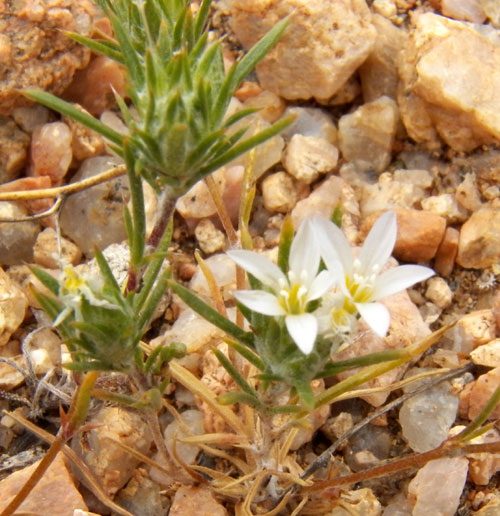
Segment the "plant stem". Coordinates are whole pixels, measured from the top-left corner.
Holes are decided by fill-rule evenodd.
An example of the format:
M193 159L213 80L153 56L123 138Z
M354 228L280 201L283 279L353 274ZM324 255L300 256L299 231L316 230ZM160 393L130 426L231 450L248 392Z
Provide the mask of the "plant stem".
M158 211L159 215L156 220L155 225L147 242L147 244L155 249L159 244L166 229L173 215L177 198L169 188L166 188L160 197L160 208Z

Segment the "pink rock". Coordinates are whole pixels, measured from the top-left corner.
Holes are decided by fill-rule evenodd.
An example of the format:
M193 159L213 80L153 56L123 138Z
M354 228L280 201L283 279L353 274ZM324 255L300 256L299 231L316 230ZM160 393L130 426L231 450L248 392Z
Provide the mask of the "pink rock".
M446 277L450 275L453 269L455 263L455 259L458 252L459 234L458 230L448 227L445 232L442 240L436 252L434 264L434 268L438 274Z
M67 125L61 122L53 122L37 127L33 133L31 145L32 175L37 176L49 176L53 184L57 184L63 179L69 168L73 156L71 147L72 137L71 131Z
M188 515L205 516L227 516L227 510L217 501L208 487L182 486L176 492L169 513L170 516L184 516Z
M491 477L498 471L500 471L500 454L487 453L469 454L468 456L470 461L469 474L472 481L477 485L487 485ZM484 434L476 438L471 440L471 443L478 444L492 442L496 442L500 440L500 433L495 429L493 428Z
M450 330L453 340L453 349L463 354L468 354L477 347L488 343L496 338L496 323L494 315L491 309L474 311L460 318L456 325Z
M498 367L480 376L473 384L468 397L468 417L471 421L479 414L486 404L496 388L500 385L500 367ZM489 417L490 420L498 419L500 416L500 403L492 412Z

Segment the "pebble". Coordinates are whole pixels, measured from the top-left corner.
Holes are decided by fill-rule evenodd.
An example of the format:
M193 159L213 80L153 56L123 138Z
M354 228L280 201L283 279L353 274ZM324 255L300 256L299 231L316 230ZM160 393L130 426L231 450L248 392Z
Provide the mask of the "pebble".
M492 25L496 28L500 28L500 6L496 0L481 0L481 6L485 14L489 19Z
M81 262L82 254L79 248L73 243L67 239L61 236L61 256L59 257L58 253L57 236L55 230L51 228L47 228L39 234L33 248L33 256L34 260L37 265L51 269L59 269L63 263L68 263L72 265L76 265Z
M500 384L500 367L497 367L484 374L480 375L476 381L461 393L461 397L460 401L461 405L460 409L461 413L465 413L469 420L473 420L481 411L484 407L495 390ZM491 413L488 419L493 420L500 418L500 403Z
M0 269L0 346L4 346L9 340L12 334L19 328L25 317L25 313L28 306L27 298L21 289L1 267Z
M236 267L233 261L225 254L216 254L206 259L205 264L210 270L225 300L232 299L232 293L235 289L236 275ZM200 267L198 266L189 284L189 288L203 297L209 299L212 297L205 277Z
M500 65L500 46L476 30L473 25L428 13L415 13L412 19L414 25L407 42L399 56L399 72L402 82L399 92L398 99L402 119L410 137L417 142L424 142L432 148L439 148L441 139L454 150L468 152L481 145L494 142L500 135L500 120L496 107L499 101L500 77L497 72ZM483 67L477 68L477 56L482 56Z
M202 251L207 254L213 254L222 251L226 245L226 239L224 234L221 230L217 229L210 219L202 219L197 225L195 229L195 236Z
M12 117L18 126L25 132L29 134L32 134L36 127L48 123L51 116L50 110L40 104L36 104L32 106L23 106L16 108L12 111Z
M5 265L13 265L25 262L31 262L33 255L33 246L36 240L40 226L38 222L32 221L12 223L5 222L0 223L0 264ZM28 214L27 210L21 205L13 202L0 202L0 219L17 219L26 217Z
M468 211L459 204L458 203L455 195L450 193L446 193L429 197L421 200L421 205L424 211L433 213L445 218L449 224L459 224L465 222L468 217Z
M471 312L461 317L453 328L449 332L453 340L453 349L464 354L468 354L477 347L488 343L496 338L496 326L494 314L491 309L486 309Z
M63 117L63 121L68 125L72 135L71 145L74 159L80 161L103 154L105 147L104 139L101 135L85 126L68 117ZM80 110L86 112L81 107ZM75 107L79 107L77 104Z
M126 237L126 233L123 218L123 204L128 201L129 193L126 177L122 176L113 180L102 183L84 191L74 194L68 198L61 212L61 227L64 234L73 240L83 253L87 255L92 255L96 247L101 250L111 244L123 241ZM88 178L110 169L122 163L121 159L109 156L90 158L84 161L76 174L71 178L73 182Z
M28 350L36 375L42 375L46 373L51 369L61 364L61 340L58 335L49 328L45 328L37 331L30 335Z
M333 170L337 164L339 154L337 148L324 139L311 136L304 136L296 133L292 137L286 148L283 159L283 165L286 171L296 179L304 183L309 184L315 181L321 174L325 174Z
M63 454L59 453L33 490L21 505L15 514L49 515L54 516L72 516L77 509L86 511L87 507L81 495L77 489ZM40 461L30 466L12 473L0 482L0 510L4 510L35 470Z
M441 11L443 15L456 20L461 20L478 23L480 24L484 22L486 17L481 4L481 0L441 0Z
M409 262L426 262L434 257L443 238L446 226L446 221L443 217L424 211L396 208L398 229L397 238L393 254L398 259ZM361 229L361 234L366 235L380 214L374 213L364 220Z
M181 418L189 432L182 428L180 424L175 420L168 424L164 432L165 442L171 456L175 458L176 455L184 464L193 464L201 448L195 445L181 442L180 440L191 435L201 435L204 433L203 420L203 415L199 410L193 409L188 409L180 414Z
M98 117L106 110L114 107L116 103L112 88L123 98L126 93L126 82L123 67L115 61L101 55L94 58L86 68L77 71L71 84L64 93L64 98L69 101L79 104L92 115Z
M281 134L288 142L295 134L299 134L303 136L310 136L324 139L333 145L337 145L337 129L331 116L324 109L308 107L290 106L285 111L284 116L295 116L296 118L293 123L288 126Z
M62 122L52 122L40 126L35 129L32 136L31 147L32 176L49 176L55 186L59 184L66 174L72 161L73 156L71 144L72 140L72 135L68 125Z
M389 97L384 96L374 101L363 104L352 113L342 116L339 121L339 147L344 159L348 161L366 163L366 169L373 169L377 172L383 172L390 163L392 147L399 118L397 103Z
M470 454L466 456L469 458L469 475L472 481L477 485L487 485L494 474L500 471L500 453L479 453L477 454ZM485 433L469 441L472 444L479 444L491 442L498 442L500 439L500 433L494 427Z
M166 514L166 507L164 507L165 499L162 495L158 484L150 479L146 470L142 468L138 468L134 472L132 477L127 486L120 490L114 501L123 508L127 510L135 516L157 516Z
M231 13L231 25L239 41L248 49L270 29L279 20L290 14L290 22L287 30L275 46L257 66L257 73L260 85L286 99L328 99L338 91L368 56L373 46L377 33L371 22L371 14L364 0L337 0L334 10L329 3L319 0L284 0L278 3L266 2L259 0L231 0L229 4Z
M411 514L412 506L403 493L398 493L398 494L391 498L389 502L384 509L382 516L410 516ZM374 1L380 1L376 0Z
M396 169L393 174L393 180L405 183L410 183L416 187L426 190L431 189L434 183L434 178L431 172L427 170L423 169Z
M359 489L348 491L344 491L342 495L342 503L340 504L336 503L334 509L323 516L381 516L382 507L372 490L368 488L359 488Z
M113 495L128 482L135 469L141 461L111 441L115 439L144 454L148 454L152 443L152 439L147 425L139 414L118 406L102 406L96 414L87 420L89 430L74 438L71 445L73 449L85 462L99 480L101 486L108 495Z
M372 22L377 32L377 37L373 48L371 52L359 69L363 98L365 102L375 101L382 96L386 96L396 100L399 80L397 68L397 55L403 46L407 36L405 31L397 27L383 15L374 13L372 16ZM386 2L393 13L392 15L396 15L396 6L390 2ZM376 0L371 7L376 10L377 6L381 4L380 0Z
M417 472L415 477L408 486L408 498L413 504L412 516L426 516L430 515L449 516L455 516L466 480L468 468L468 459L463 457L437 459L429 462Z
M473 212L481 208L481 197L478 189L476 173L466 173L463 180L457 187L455 193L458 204L467 210Z
M485 344L479 346L470 352L470 358L474 364L493 368L500 367L500 339L497 338Z
M497 264L500 260L500 209L482 208L473 213L467 221L461 226L458 250L456 260L458 264L465 268L481 269Z
M447 277L452 273L454 267L456 256L458 252L459 234L459 230L448 226L445 231L443 238L436 252L434 263L434 268L436 272L442 276Z
M299 199L300 189L292 177L285 172L281 171L269 175L263 180L261 185L264 207L272 213L288 213L293 209Z
M0 362L0 388L4 391L11 391L19 387L24 384L25 378L23 374L16 368L4 362ZM14 357L9 357L11 361L19 367L25 369L26 363L22 355L18 355Z
M29 136L22 130L17 125L14 121L6 117L0 116L0 184L6 183L15 179L19 176L26 162L30 140Z
M453 293L447 283L443 278L437 277L433 277L428 280L427 284L427 288L425 293L425 297L435 304L439 309L444 309L451 305L453 298Z
M228 516L226 509L216 500L210 488L203 486L181 486L175 493L169 513L169 516L185 516L190 514L200 516Z
M403 436L413 451L420 453L426 452L439 446L446 440L449 431L456 419L459 402L458 397L450 392L450 385L447 381L411 398L403 403L399 412L399 419Z
M286 106L284 101L279 96L272 92L264 90L257 95L251 97L243 102L244 108L259 108L259 114L267 123L273 123L284 114Z

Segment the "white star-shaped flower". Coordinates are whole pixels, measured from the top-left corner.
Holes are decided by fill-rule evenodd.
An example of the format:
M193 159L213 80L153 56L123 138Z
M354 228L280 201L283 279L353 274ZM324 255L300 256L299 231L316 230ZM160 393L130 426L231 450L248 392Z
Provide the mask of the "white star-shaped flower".
M345 298L341 305L342 315L359 313L376 334L382 337L386 335L391 320L388 309L377 301L409 287L432 276L435 272L427 267L416 265L405 265L396 267L381 273L383 267L391 255L396 241L397 231L396 214L390 210L379 217L366 238L358 258L354 258L351 246L341 230L336 225L324 218L318 216L312 219L323 259L328 269L337 274L337 282ZM332 323L334 324L338 314L332 312Z
M318 323L315 315L307 312L308 303L322 297L327 291L331 289L335 281L335 275L327 270L318 273L321 257L318 243L310 220L305 220L301 224L294 238L290 249L289 260L289 270L287 274L283 273L279 267L265 257L252 251L240 250L234 250L227 253L234 262L259 280L269 290L245 290L235 292L235 299L255 312L270 316L283 316L288 332L300 350L305 354L311 353L317 336L318 328Z

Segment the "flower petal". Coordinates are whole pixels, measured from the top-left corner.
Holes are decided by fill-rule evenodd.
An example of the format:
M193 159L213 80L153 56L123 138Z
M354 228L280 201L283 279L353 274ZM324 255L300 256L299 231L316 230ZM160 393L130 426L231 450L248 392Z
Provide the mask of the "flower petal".
M271 316L281 316L287 314L278 302L277 298L271 294L267 292L259 290L242 290L234 292L234 297L241 303L250 309L258 313Z
M427 267L416 265L403 265L387 270L375 279L374 293L375 299L381 299L410 287L416 283L423 281L435 274L433 270Z
M287 279L279 267L272 262L266 257L254 252L245 250L231 250L226 253L235 263L254 276L265 285L272 288L275 292L279 292L280 288L280 280L287 283Z
M290 315L286 316L285 321L286 326L289 333L292 338L301 352L307 355L312 351L315 343L318 329L318 323L316 317L308 312L300 315Z
M321 297L335 285L338 281L338 276L333 271L327 270L322 270L314 279L311 284L308 291L308 300L311 301L317 299Z
M289 259L289 270L293 272L297 278L301 278L303 271L307 272L306 281L311 282L318 270L321 258L319 248L312 224L309 219L304 219L300 225L291 245Z
M328 268L335 272L342 268L343 272L338 273L341 275L348 274L352 268L353 259L351 247L343 232L332 222L323 217L317 216L312 220L320 249L320 253Z
M396 213L392 211L388 211L379 217L373 226L365 240L359 258L362 265L362 269L368 273L372 271L374 266L378 265L381 269L391 255L396 241L397 233Z
M390 315L387 307L380 303L357 303L356 307L360 314L373 331L380 337L384 337L387 333L390 323Z

